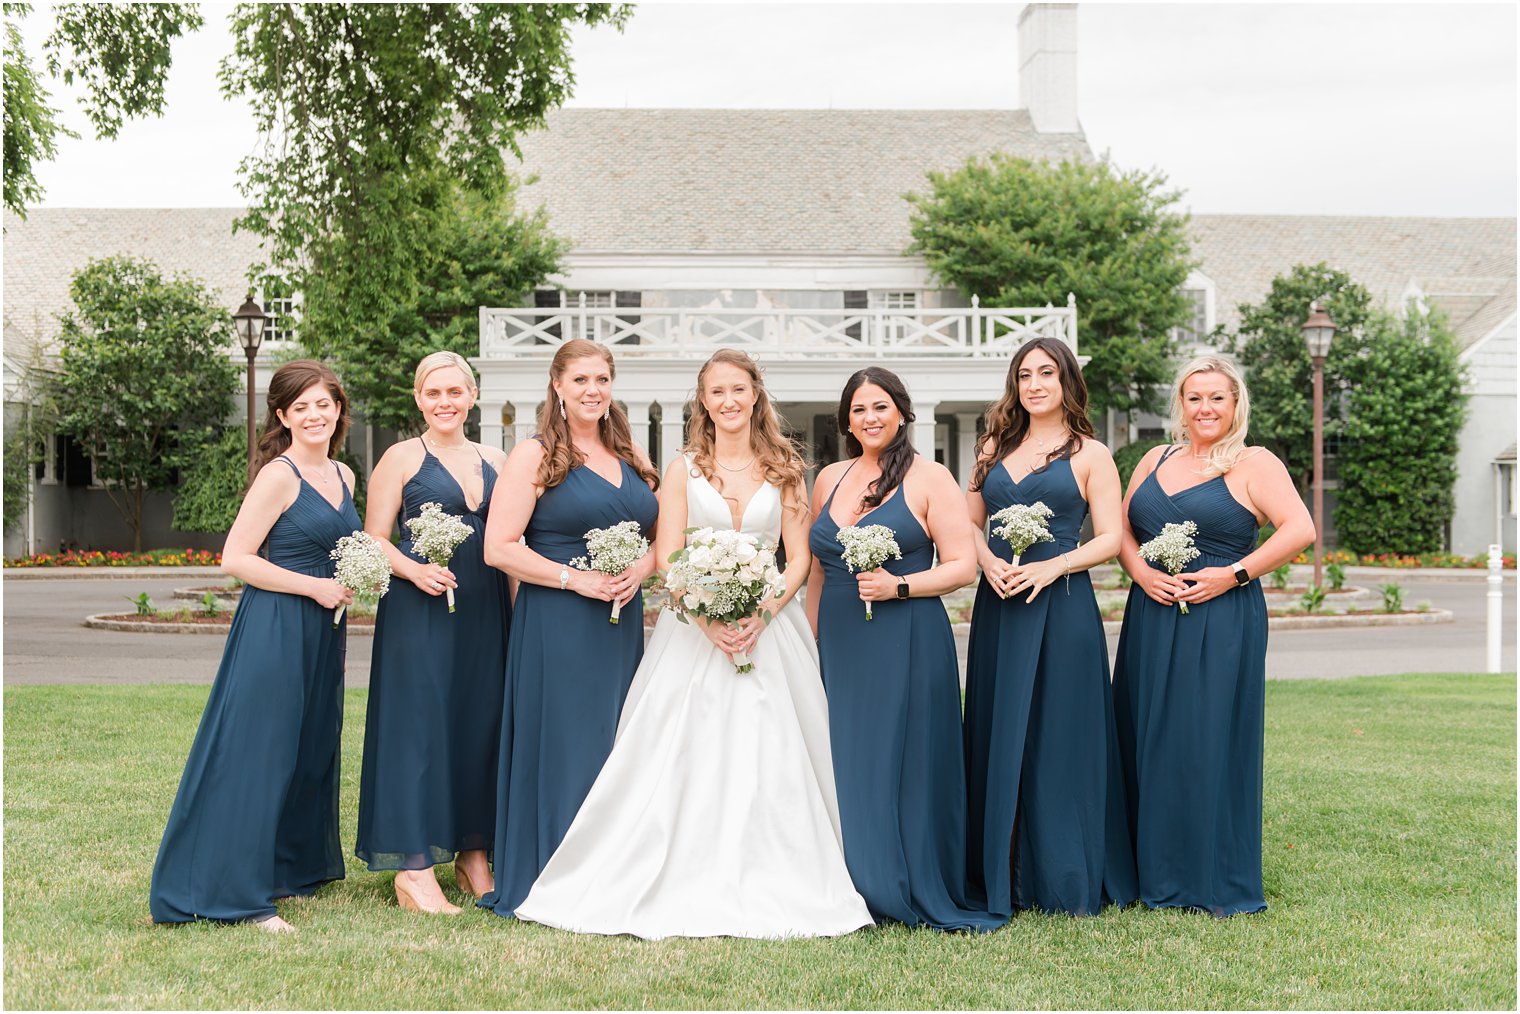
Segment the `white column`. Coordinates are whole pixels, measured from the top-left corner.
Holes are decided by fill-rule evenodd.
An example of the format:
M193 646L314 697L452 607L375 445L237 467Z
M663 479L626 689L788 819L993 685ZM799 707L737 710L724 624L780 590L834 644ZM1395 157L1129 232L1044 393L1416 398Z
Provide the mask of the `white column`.
M919 453L932 460L936 449L935 416L938 401L931 402L916 402L914 406L916 417L911 436L914 447Z
M678 454L684 443L684 424L683 415L685 404L684 400L661 402L662 410L662 420L660 428L660 453L663 460L656 466L662 469Z
M967 488L972 474L975 460L977 427L981 414L973 412L960 412L955 415L957 423L957 477L963 490Z
M538 405L530 401L513 402L514 406L513 440L514 444L523 442L531 438L536 429Z
M480 441L485 446L504 449L504 427L501 419L505 405L494 402L480 402Z
M625 401L624 405L629 421L635 443L647 452L650 448L651 425L650 412L653 402L649 401ZM657 471L661 466L657 461L655 465Z

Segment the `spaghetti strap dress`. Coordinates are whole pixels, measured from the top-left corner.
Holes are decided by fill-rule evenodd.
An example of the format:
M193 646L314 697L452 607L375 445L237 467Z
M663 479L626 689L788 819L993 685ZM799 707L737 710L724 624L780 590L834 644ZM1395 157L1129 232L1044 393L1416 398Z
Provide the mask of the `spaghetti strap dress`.
M520 583L508 646L499 754L494 859L495 888L478 903L504 917L511 917L560 843L612 749L623 703L644 651L641 591L623 606L620 624L610 623L610 603L563 589ZM620 460L620 483L615 485L584 464L571 470L563 482L541 493L524 535L529 548L560 565L588 553L585 532L633 520L652 541L659 506L654 493L631 465Z
M1117 657L1114 686L1116 723L1135 840L1140 899L1149 906L1195 908L1221 916L1265 910L1261 868L1262 786L1267 611L1259 580L1191 606L1188 614L1151 600L1137 584L1130 590ZM1222 475L1168 496L1153 470L1131 496L1128 517L1136 539L1143 543L1158 534L1166 523L1193 520L1199 529L1194 541L1201 554L1187 569L1232 565L1255 548L1258 531L1255 515L1233 497Z
M395 580L378 609L368 700L355 852L373 870L416 870L451 861L460 851L492 849L495 830L496 788L507 640L511 611L507 575L484 562L484 532L497 472L482 456L483 493L473 509L456 479L424 443L422 464L403 487L400 517L401 551L419 562L406 522L418 516L424 503L436 503L469 526L472 534L457 546L447 567L457 579L456 611L450 614L445 596L430 596L408 581Z
M824 585L807 593L819 595L818 624L821 671L827 696L839 812L846 862L851 878L875 919L945 930L987 931L1006 923L1006 917L990 914L968 900L966 870L966 791L957 654L948 615L938 596L873 602L874 619L867 621L855 578L842 561L837 524L830 514L833 492L810 530L810 548L823 569ZM855 524L880 524L893 530L903 558L886 563L886 571L903 576L931 569L934 561L934 542L908 508L903 484Z
M345 876L338 827L339 766L346 619L335 628L331 611L308 597L244 585L221 661L174 801L153 870L149 901L154 922L259 920L276 914L274 899L313 893L320 885ZM273 524L260 554L279 567L312 577L332 578L335 565L328 555L339 539L361 528L346 482L337 508L301 477L294 463L281 455L300 480L298 496Z
M1109 903L1128 904L1136 894L1134 862L1116 740L1106 637L1089 573L1081 570L1046 587L1029 603L1027 592L1001 599L984 576L977 590L969 636L965 717L965 745L968 781L968 866L973 895L985 893L990 911L1006 916L1021 908L1090 916ZM1034 543L1020 557L1027 564L1052 559L1076 549L1088 509L1067 458L1059 458L1016 483L1001 462L990 469L981 492L989 516L1014 504L1043 503L1055 513L1048 523L1054 541ZM1006 562L1013 558L1008 541L990 536L990 550Z

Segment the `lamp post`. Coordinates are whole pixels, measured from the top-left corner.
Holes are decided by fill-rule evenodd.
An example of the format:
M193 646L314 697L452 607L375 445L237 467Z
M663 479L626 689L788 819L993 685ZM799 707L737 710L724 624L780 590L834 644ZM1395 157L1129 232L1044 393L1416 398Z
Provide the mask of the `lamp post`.
M247 433L249 478L251 482L256 457L257 431L255 359L262 340L266 317L250 291L245 302L233 315L239 341L246 354L247 362Z
M1315 527L1314 558L1314 587L1322 587L1322 568L1324 523L1323 506L1324 471L1323 436L1323 366L1336 329L1333 321L1316 300L1311 304L1310 315L1300 328L1312 361L1313 391L1313 515Z

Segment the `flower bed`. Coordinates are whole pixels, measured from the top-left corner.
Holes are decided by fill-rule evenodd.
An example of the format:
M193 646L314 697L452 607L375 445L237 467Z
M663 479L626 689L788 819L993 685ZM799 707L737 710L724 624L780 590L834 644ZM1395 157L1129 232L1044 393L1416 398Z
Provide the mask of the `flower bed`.
M73 550L55 554L38 554L4 560L4 568L87 567L129 567L152 566L174 567L195 566L219 566L222 555L217 551L190 549L158 549L138 553L94 550L83 551Z
M1435 568L1486 569L1488 562L1487 555L1470 557L1444 552L1435 552L1416 554L1355 554L1342 549L1325 552L1323 559L1324 564L1334 564L1401 569L1411 569L1424 567ZM1294 558L1293 563L1303 565L1312 564L1312 554L1306 550ZM1512 554L1503 555L1503 565L1505 569L1516 569L1516 556Z

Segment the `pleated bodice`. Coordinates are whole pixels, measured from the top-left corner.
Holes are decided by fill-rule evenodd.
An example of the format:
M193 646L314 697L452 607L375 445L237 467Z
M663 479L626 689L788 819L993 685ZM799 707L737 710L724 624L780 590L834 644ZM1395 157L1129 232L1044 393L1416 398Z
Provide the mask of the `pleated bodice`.
M279 567L313 576L331 577L337 564L329 557L339 538L350 535L362 526L346 484L342 484L343 495L339 507L335 507L304 478L299 477L300 488L295 500L280 516L271 528L260 554Z
M420 561L413 549L413 540L406 522L419 516L425 503L439 503L445 512L457 516L472 529L473 537L468 541L478 543L482 540L492 494L497 476L495 469L482 458L483 489L480 502L474 510L469 507L464 490L457 480L434 454L424 446L424 458L416 472L403 487L401 508L398 515L398 525L401 537L398 547L409 556Z
M586 465L572 469L561 483L547 490L540 496L524 535L528 546L541 556L562 564L587 553L585 533L594 528L608 527L630 519L651 533L658 513L658 500L653 492L628 462L620 461L621 485L615 486Z
M1128 516L1134 535L1142 544L1160 533L1165 524L1193 520L1198 528L1193 544L1203 555L1189 565L1189 569L1232 564L1255 549L1258 532L1256 517L1231 494L1222 474L1173 494L1167 494L1157 478L1158 467L1150 473L1131 497Z
M1088 513L1088 505L1077 485L1069 459L1061 458L1052 462L1045 468L1031 473L1022 480L1015 482L1004 464L1000 463L989 471L981 492L988 517L1012 505L1042 502L1055 513L1046 524L1054 538L1054 542L1038 542L1026 549L1020 558L1024 562L1035 562L1052 558L1077 547L1082 526ZM989 538L989 549L1002 560L1012 561L1012 547L1005 539Z

